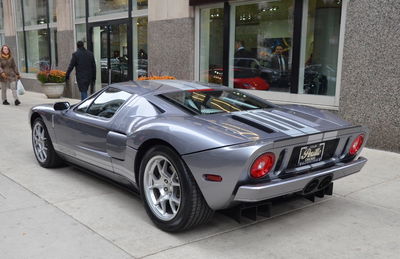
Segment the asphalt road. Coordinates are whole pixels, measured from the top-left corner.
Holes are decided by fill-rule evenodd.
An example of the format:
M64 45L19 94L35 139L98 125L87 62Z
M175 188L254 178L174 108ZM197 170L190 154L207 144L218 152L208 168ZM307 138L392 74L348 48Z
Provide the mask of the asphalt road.
M44 169L37 164L32 151L29 126L27 117L29 108L35 104L52 102L40 94L27 92L21 99L22 106L0 106L0 258L189 258L399 258L400 250L400 154L367 149L362 154L370 160L360 173L335 182L334 195L318 200L314 203L302 198L278 203L274 208L272 219L261 218L255 222L249 220L240 224L218 212L209 224L178 234L171 234L160 231L149 220L139 198L132 194L72 167L56 169Z

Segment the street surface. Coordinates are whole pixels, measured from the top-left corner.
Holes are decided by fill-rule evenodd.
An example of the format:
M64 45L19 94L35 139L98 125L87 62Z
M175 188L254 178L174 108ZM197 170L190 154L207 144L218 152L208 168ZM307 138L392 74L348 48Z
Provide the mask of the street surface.
M333 196L328 196L313 203L305 199L296 199L278 204L273 210L273 217L269 219L261 218L255 222L248 220L241 224L217 212L212 221L208 224L183 233L171 234L160 231L152 223L146 214L139 198L133 194L75 168L69 167L48 170L40 167L36 161L31 146L30 128L28 124L28 109L35 104L55 102L38 93L27 92L21 99L21 106L0 106L0 258L8 259L17 258L146 258L335 258L399 258L400 250L400 154L364 148L363 155L370 160L360 173L335 182Z

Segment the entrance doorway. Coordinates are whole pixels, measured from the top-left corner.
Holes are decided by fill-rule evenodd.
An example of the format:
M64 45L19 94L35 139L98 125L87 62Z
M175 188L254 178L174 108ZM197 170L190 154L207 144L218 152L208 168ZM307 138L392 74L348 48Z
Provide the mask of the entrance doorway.
M91 36L89 40L88 48L93 52L96 62L97 71L96 72L96 83L93 90L97 91L106 86L113 83L128 81L132 74L132 64L129 51L128 51L131 47L132 42L128 38L128 21L123 20L121 21L117 21L101 23L94 23L89 26L89 32Z

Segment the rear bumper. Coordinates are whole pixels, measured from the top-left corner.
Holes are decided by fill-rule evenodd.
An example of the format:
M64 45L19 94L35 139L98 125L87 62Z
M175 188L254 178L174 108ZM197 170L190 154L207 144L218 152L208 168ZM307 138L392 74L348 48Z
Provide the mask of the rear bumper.
M348 163L340 163L332 167L307 174L287 179L282 179L265 184L253 185L246 185L240 186L234 198L235 201L246 202L255 202L269 199L297 192L302 191L307 184L314 179L319 177L323 177L327 175L332 175L334 180L353 174L360 171L367 161L366 158L361 157L358 159Z

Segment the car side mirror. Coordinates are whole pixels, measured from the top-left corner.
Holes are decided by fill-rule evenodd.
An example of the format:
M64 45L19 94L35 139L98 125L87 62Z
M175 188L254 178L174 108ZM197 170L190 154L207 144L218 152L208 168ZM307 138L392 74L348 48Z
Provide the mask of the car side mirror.
M55 103L53 107L55 111L59 111L66 110L70 108L70 103L68 102L58 102L56 103Z

